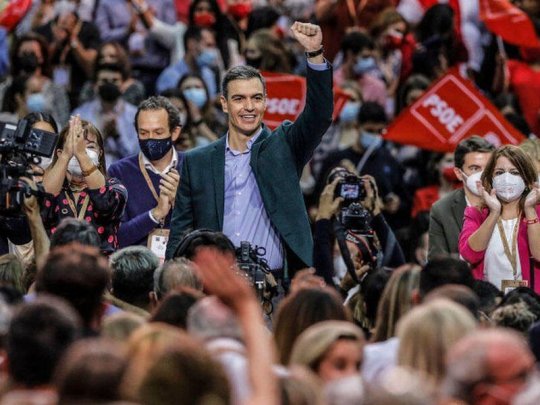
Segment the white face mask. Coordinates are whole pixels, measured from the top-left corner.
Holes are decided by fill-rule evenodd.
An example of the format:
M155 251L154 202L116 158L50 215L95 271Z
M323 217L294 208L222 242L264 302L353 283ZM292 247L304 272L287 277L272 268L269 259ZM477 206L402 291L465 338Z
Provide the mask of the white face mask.
M468 190L473 194L480 197L480 193L477 186L477 182L481 180L482 171L476 172L468 176L462 171L462 173L466 178L465 184Z
M80 166L80 164L75 155L70 160L68 166L68 170L70 174L77 176L82 176L82 170ZM98 152L92 149L86 148L86 152L89 158L90 158L94 165L99 167L99 156Z
M493 178L492 185L496 192L497 197L506 202L514 201L520 197L525 189L525 184L521 176L506 172L503 174L501 174Z

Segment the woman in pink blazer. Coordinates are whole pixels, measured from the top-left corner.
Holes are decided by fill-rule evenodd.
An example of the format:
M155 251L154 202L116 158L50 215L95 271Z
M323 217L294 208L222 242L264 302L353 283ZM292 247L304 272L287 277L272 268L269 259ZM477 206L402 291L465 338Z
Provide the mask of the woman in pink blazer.
M540 203L540 186L537 181L538 177L532 159L517 147L507 145L499 148L493 153L478 183L478 189L482 197L482 206L478 207L470 206L465 209L464 223L459 242L460 255L472 265L474 277L491 282L505 292L509 288L526 285L540 293Z

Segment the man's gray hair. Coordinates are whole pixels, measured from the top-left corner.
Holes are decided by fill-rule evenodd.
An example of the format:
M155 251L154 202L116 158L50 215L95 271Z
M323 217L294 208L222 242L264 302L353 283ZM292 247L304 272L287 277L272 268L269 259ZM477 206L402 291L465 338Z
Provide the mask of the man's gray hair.
M242 341L242 330L234 313L215 297L211 296L199 300L189 309L187 320L187 327L188 333L204 341L208 341L217 338L230 338Z
M156 269L159 265L159 259L151 250L143 246L130 246L113 253L110 257L110 265L114 272L115 271L120 270L124 272L128 272L137 271L143 269Z
M138 133L138 116L141 111L155 111L163 109L167 112L168 116L168 125L171 132L177 127L182 127L181 119L179 111L169 99L165 97L161 96L152 96L142 101L139 105L135 116L134 123L135 127Z
M164 263L154 272L154 292L158 295L158 299L166 295L170 291L175 289L178 287L189 287L197 290L202 291L203 287L202 282L196 272L193 262L183 257L179 257Z
M250 66L244 65L239 65L241 66L236 66L228 70L223 78L222 83L222 94L225 99L229 98L228 97L228 86L231 81L238 80L242 80L259 79L263 86L263 92L266 97L266 83L264 78L258 70Z

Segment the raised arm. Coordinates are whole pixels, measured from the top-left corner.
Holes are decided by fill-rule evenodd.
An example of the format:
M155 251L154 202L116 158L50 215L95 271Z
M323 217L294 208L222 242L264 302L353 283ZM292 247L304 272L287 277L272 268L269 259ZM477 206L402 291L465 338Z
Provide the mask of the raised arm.
M540 186L537 182L527 196L524 208L525 220L527 224L527 231L528 243L531 253L531 255L535 261L540 262L540 224L539 220L540 212Z
M295 22L291 29L296 39L305 49L308 63L306 104L304 110L292 125L283 125L287 140L296 158L297 167L299 174L312 155L314 150L319 143L332 121L333 101L332 69L328 62L324 59L322 47L322 35L320 27L312 24Z
M272 368L275 357L275 351L270 333L266 330L261 309L251 286L237 273L238 269L229 267L229 259L215 249L203 247L197 255L196 263L206 290L219 298L225 304L231 308L238 317L243 333L248 365L248 372L251 385L251 395L245 404L260 405L276 405L280 404L277 378Z

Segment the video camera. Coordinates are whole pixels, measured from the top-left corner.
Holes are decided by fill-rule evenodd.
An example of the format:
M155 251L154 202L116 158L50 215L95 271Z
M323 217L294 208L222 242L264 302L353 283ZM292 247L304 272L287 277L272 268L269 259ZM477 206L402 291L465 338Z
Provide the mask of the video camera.
M26 183L19 178L24 177L31 177L33 174L31 165L40 163L42 157L51 157L55 149L58 139L58 134L46 131L32 128L27 120L21 120L17 125L0 121L0 215L9 216L20 216L24 198L33 194L41 198L45 194L41 191L35 191Z
M265 247L256 247L254 249L248 241L242 241L239 248L236 251L237 263L238 267L252 283L263 308L268 315L272 312L273 308L271 300L277 293L277 284L266 261L263 257L266 253Z

